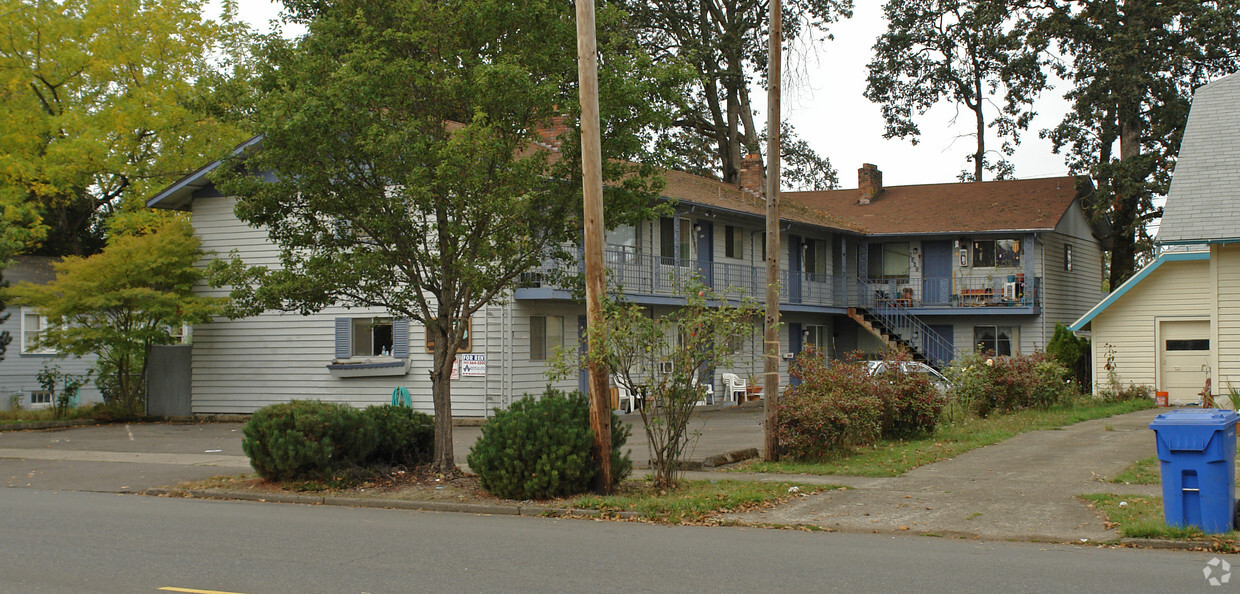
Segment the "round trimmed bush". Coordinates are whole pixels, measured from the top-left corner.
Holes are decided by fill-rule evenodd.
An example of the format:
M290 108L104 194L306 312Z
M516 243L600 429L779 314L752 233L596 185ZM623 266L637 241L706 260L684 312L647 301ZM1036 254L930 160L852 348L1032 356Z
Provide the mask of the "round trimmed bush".
M387 405L369 407L361 411L375 434L377 443L367 461L373 464L412 467L429 463L432 458L434 432L433 417L410 408Z
M873 443L881 434L884 406L875 381L863 364L856 362L830 362L810 352L793 361L791 373L802 382L790 387L780 399L778 406L777 434L781 450L794 460L822 460L837 457L850 451L855 447Z
M255 411L243 429L244 437L242 446L252 465L261 476L270 480L286 480L320 478L339 468L362 465L376 447L376 435L369 425L368 420L361 412L346 405L316 401L293 401L286 403L271 405Z
M481 436L471 449L467 459L470 468L477 474L484 489L497 496L510 499L541 499L579 494L590 489L598 471L592 456L593 435L589 423L589 403L585 395L575 392L566 395L558 390L548 389L540 399L528 395L517 401L507 410L498 412L482 429ZM618 483L632 471L631 459L621 453L629 434L629 430L613 412L611 416L613 485Z

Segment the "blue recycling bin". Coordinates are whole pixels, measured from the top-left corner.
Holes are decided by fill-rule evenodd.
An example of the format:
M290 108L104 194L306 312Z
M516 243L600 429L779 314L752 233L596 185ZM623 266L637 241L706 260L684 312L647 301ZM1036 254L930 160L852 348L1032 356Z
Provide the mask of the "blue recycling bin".
M1222 533L1232 530L1235 510L1235 483L1236 425L1240 417L1234 411L1218 409L1179 409L1158 415L1148 427L1156 432L1157 450L1160 466L1165 520L1168 525L1181 527L1196 526L1208 533Z

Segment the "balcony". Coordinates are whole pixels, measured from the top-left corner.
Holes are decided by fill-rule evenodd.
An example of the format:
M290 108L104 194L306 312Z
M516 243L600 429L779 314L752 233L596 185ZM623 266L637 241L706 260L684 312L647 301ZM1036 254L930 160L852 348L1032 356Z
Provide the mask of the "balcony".
M785 305L836 308L861 307L896 307L913 310L917 313L1034 313L1033 309L1040 305L1041 278L1026 279L1023 274L970 277L922 278L840 279L827 275L780 270L780 303ZM765 297L766 268L738 264L684 260L607 249L605 256L609 286L631 297L675 298L681 294L679 288L697 276L710 288L761 300ZM584 257L581 253L567 271L556 270L554 262L548 262L523 275L516 295L518 299L571 299L570 283L555 282L557 272L584 275Z
M900 278L884 278L872 279L860 284L855 303L863 307L888 306L925 309L960 308L1032 308L1040 306L1041 277L1027 279L1021 272L1016 274L969 277L927 277L918 279Z
M703 283L717 291L725 291L760 300L765 296L766 268L719 262L702 262L609 250L604 253L609 286L618 289L631 296L658 296L673 297L681 294L679 288L694 277L699 277ZM780 303L826 307L842 306L843 291L835 292L833 279L827 275L780 270ZM553 262L545 262L542 266L523 275L516 298L545 298L553 296L546 291L530 291L534 289L568 290L566 284L552 281L557 271ZM571 264L568 273L584 274L584 258L580 253L575 263Z

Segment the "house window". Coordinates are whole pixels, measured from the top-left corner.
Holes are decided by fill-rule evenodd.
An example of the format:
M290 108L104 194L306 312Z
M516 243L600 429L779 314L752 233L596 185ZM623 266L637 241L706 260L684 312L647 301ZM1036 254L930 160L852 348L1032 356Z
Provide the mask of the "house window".
M472 351L472 320L465 321L457 320L458 323L463 323L466 325L461 345L457 352L461 353L468 353ZM435 343L430 332L425 332L425 350L429 353L434 351Z
M660 220L660 254L663 264L668 265L674 265L676 244L675 223L674 219L663 216Z
M999 356L1009 356L1013 354L1018 341L1017 328L997 326L974 326L974 344L978 353L987 353Z
M906 242L888 242L869 245L868 260L868 274L870 278L908 278L910 268L910 244Z
M978 240L973 242L973 267L1015 267L1020 265L1020 254L1021 248L1019 240L1005 239L998 240Z
M803 266L804 272L816 275L826 275L826 242L820 240L806 239L802 245L803 253Z
M564 338L564 329L563 316L530 316L530 361L545 361L559 348L563 346Z
M641 226L620 225L615 228L605 232L605 247L608 252L606 260L610 263L625 263L635 261L640 252L641 236Z
M761 259L764 263L767 258L767 233L763 231L760 235L760 247Z
M827 338L826 327L821 325L806 325L802 331L803 339L803 348L811 345L820 356L825 356L827 353Z
M351 357L391 356L393 349L393 324L391 318L353 318L352 323Z
M52 393L49 391L41 390L39 391L31 391L29 399L29 403L32 408L50 407L52 404Z
M729 258L744 259L744 230L739 227L728 225L725 228L725 256Z
M21 311L21 336L20 353L25 354L50 354L55 353L54 349L46 347L40 347L38 343L48 326L47 319L34 310L23 307Z
M1072 245L1066 244L1064 247L1064 271L1071 271L1073 263L1072 262Z

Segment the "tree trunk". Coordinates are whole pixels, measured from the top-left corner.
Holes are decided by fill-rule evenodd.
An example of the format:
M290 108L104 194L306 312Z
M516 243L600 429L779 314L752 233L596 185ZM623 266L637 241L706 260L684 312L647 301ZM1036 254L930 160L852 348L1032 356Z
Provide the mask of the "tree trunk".
M1109 277L1111 291L1116 288L1135 273L1136 255L1137 216L1144 180L1132 178L1137 174L1129 167L1124 166L1140 155L1140 124L1133 121L1131 117L1121 118L1119 134L1120 150L1120 175L1112 181L1112 188L1115 194L1112 211L1114 231Z
M431 324L426 327L426 332L431 332L434 340L433 367L430 374L434 411L434 433L433 468L440 473L452 473L456 468L454 459L453 440L452 410L450 391L450 380L453 361L449 354L448 333L443 331L443 327L436 324Z

